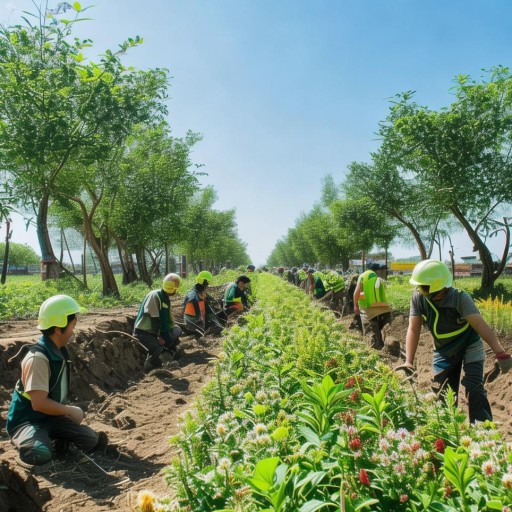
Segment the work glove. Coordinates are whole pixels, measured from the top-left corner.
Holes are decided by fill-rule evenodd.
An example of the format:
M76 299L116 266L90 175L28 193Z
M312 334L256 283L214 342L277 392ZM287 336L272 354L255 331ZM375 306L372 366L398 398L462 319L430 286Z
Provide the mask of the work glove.
M496 354L497 363L499 366L501 373L507 373L512 367L512 357L509 353L505 352L501 352Z

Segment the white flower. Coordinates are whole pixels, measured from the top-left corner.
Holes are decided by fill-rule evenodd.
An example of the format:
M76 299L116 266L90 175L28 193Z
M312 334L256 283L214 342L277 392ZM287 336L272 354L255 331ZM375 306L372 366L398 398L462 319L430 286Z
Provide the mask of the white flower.
M230 469L231 465L231 460L228 458L224 457L219 460L217 466L217 471L223 473Z

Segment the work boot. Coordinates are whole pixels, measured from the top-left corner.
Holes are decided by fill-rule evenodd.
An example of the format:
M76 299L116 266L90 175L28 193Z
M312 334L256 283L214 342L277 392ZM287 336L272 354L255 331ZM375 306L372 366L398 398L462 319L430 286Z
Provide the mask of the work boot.
M55 454L58 459L64 459L69 451L70 443L69 441L62 439L56 439L54 442L54 448Z

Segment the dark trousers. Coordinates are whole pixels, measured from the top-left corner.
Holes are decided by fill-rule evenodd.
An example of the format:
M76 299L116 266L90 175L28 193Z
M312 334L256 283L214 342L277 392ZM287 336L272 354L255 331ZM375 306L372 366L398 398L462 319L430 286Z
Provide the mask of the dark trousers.
M49 462L52 458L52 441L57 439L72 442L78 448L84 451L89 451L95 448L98 442L98 434L92 429L85 425L79 425L66 416L50 416L49 419L41 423L23 425L17 428L11 436L11 440L15 447L19 450L21 460L26 463L33 465L40 465Z
M141 344L145 347L148 352L144 366L144 371L149 371L152 369L158 368L162 366L160 355L164 348L172 353L179 342L178 336L181 335L181 329L178 327L174 327L171 336L171 342L161 346L158 336L148 332L136 329L133 334Z
M387 312L376 316L369 320L366 315L362 315L363 331L365 335L369 332L371 337L370 342L372 348L379 349L383 348L384 344L382 334L382 330L385 325L391 322L391 313Z
M484 361L479 361L463 364L462 358L449 363L444 363L450 365L433 376L433 389L436 392L449 386L458 396L460 383L464 386L468 405L470 422L492 420L492 414L491 409L484 386L483 377ZM464 366L464 375L461 381L461 374Z

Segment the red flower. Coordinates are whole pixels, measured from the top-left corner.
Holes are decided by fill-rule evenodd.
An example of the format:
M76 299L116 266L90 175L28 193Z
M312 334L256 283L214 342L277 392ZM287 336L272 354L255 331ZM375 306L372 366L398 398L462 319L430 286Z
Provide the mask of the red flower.
M445 445L444 441L440 438L439 438L435 441L434 446L435 450L439 453L443 454L445 450Z
M361 446L361 442L359 437L357 437L355 438L350 440L348 444L349 448L353 450L358 450L360 447Z
M347 381L344 387L345 387L345 389L353 388L356 384L357 382L355 377L350 377Z
M355 391L350 394L350 399L355 402L358 398L359 394L357 391Z
M370 485L370 482L367 471L364 469L360 469L359 475L359 479L361 483L362 484L368 486Z
M406 494L404 494L400 496L400 502L403 503L407 502L408 500L408 495Z

